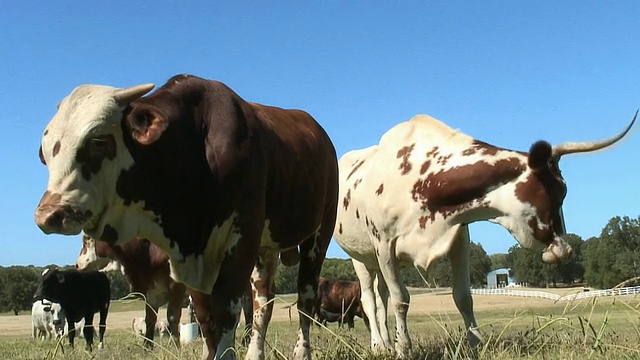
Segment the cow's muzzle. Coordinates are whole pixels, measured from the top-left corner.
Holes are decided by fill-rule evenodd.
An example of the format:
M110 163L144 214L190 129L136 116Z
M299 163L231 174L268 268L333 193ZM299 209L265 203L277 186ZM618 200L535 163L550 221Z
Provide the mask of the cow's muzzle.
M554 240L544 252L543 251L542 258L545 263L553 264L558 263L571 258L573 251L572 247L565 242L560 237L560 240Z
M36 210L35 215L35 221L38 226L44 233L48 234L57 233L55 234L74 235L79 234L84 225L91 216L91 211L87 210L83 212L75 210L69 205L45 204L40 204Z

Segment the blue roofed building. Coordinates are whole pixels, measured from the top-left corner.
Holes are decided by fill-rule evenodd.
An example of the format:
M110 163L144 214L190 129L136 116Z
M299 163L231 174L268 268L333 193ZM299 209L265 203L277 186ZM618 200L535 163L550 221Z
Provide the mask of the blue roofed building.
M494 288L498 288L510 286L515 286L516 282L511 269L507 268L500 268L490 271L487 275L487 288L491 289Z

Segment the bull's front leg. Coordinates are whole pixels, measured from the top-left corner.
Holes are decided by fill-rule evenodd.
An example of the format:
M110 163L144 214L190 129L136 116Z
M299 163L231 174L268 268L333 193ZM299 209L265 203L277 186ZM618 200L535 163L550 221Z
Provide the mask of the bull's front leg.
M145 308L145 324L146 328L145 333L144 346L149 349L153 348L154 344L153 341L154 339L155 325L157 321L158 306L152 305L147 302Z
M172 340L176 346L180 347L179 334L179 327L181 316L183 302L186 295L186 288L184 284L173 282L169 288L169 299L167 307L167 315L168 327Z
M252 242L249 237L243 237L236 245L227 251L226 256L220 265L218 276L210 296L210 316L206 322L208 329L202 328L205 338L206 348L202 358L222 360L231 360L236 358L235 345L235 335L242 306L242 298L249 283L249 279L257 256L259 237L254 237Z
M310 329L311 320L314 315L314 308L317 300L318 280L322 266L331 237L335 220L335 217L330 216L324 219L323 225L313 236L307 239L299 246L300 252L300 260L298 278L298 294L297 305L299 313L299 327L297 339L293 352L292 360L307 360L311 359L311 350L309 333Z
M66 319L68 328L68 332L69 342L70 348L74 349L74 339L76 334L75 323L73 320L68 317Z
M85 324L83 329L83 333L86 343L85 350L91 352L93 348L93 340L94 334L93 321L94 315L92 312L88 312L85 316Z
M264 348L267 329L272 315L274 294L273 287L276 269L278 264L278 252L266 249L260 249L258 257L251 276L251 284L253 296L253 318L251 338L247 352L246 359L250 359L263 360L265 357Z
M191 289L190 288L189 293L191 295L193 307L197 322L198 322L203 340L203 348L202 359L213 359L217 343L214 343L211 300L211 296Z

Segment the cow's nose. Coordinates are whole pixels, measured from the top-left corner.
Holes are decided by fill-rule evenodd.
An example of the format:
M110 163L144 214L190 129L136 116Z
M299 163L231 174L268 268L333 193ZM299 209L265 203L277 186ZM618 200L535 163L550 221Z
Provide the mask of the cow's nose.
M60 325L61 321L59 320L53 320L53 325Z
M38 226L44 233L48 234L55 233L59 233L62 229L65 216L65 210L60 206L47 205L38 207L35 214L35 221Z
M73 209L68 205L51 205L47 204L38 206L35 213L35 221L38 226L44 233L49 234L54 233L68 235L74 235L79 233L85 223L90 217L92 213L88 210L84 212L80 212Z

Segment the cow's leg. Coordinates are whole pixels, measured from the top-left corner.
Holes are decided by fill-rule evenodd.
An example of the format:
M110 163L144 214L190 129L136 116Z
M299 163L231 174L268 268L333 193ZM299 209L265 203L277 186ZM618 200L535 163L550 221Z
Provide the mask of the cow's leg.
M352 261L355 272L359 280L361 288L361 301L364 314L368 317L370 326L371 344L371 348L374 353L379 353L384 352L388 348L389 344L384 342L379 327L380 321L377 320L377 316L381 315L386 318L386 311L384 314L380 314L376 305L376 298L373 287L375 271L370 270L361 262L352 258ZM388 333L385 337L388 338Z
M72 348L73 350L74 344L74 339L76 334L75 323L73 320L67 317L66 320L67 320L67 324L68 330L67 329L68 335L70 348Z
M174 282L173 281L169 287L169 299L167 307L167 316L168 328L172 340L175 345L179 347L180 346L179 335L179 327L182 311L182 304L184 300L186 292L185 284Z
M300 252L300 258L298 278L298 292L297 307L299 311L299 329L296 344L293 351L293 360L311 359L309 331L314 312L315 302L317 296L318 280L322 266L332 234L335 223L335 205L331 205L332 209L327 208L327 214L333 213L333 215L325 216L321 228L317 231L315 235L307 239L299 246Z
M144 346L149 349L152 349L154 345L153 343L155 332L155 325L157 321L157 315L159 307L154 304L153 305L147 302L145 306L145 333Z
M410 300L410 296L408 291L403 283L395 252L396 239L389 240L389 243L378 247L378 261L382 275L387 284L390 294L391 305L394 310L396 321L396 341L395 343L396 357L401 358L409 358L411 350L411 341L408 332L406 319Z
M389 336L388 319L388 307L389 291L386 282L379 271L376 271L374 283L376 307L377 314L376 315L376 319L385 348L391 349L391 340Z
M203 339L203 348L202 359L213 359L216 349L216 345L213 332L213 323L211 307L211 296L194 290L189 290L193 302L193 306L197 322L198 322Z
M354 327L354 317L355 315L353 314L354 310L352 307L350 310L349 308L349 312L346 316L346 322L348 326L349 329L353 329Z
M474 316L473 307L473 302L470 290L469 260L470 242L468 230L468 226L461 226L456 235L448 255L452 266L453 282L453 289L452 293L455 304L463 318L467 332L467 337L470 345L475 348L482 340L482 336L477 329L477 324Z
M242 298L247 288L258 254L259 244L262 228L247 227L242 228L243 237L238 239L237 245L229 250L221 264L218 276L211 294L211 318L213 342L216 346L215 359L220 360L235 359L235 333L242 306Z
M274 293L273 290L273 285L275 278L275 274L278 263L279 252L262 248L259 250L259 254L251 276L251 284L253 296L253 324L250 342L247 350L246 359L254 359L261 360L265 358L264 349L265 339L268 326L272 314Z
M241 343L245 347L249 345L251 339L253 319L253 295L252 286L248 286L243 297L242 306L243 315L245 324L242 338Z
M106 321L108 313L109 306L109 302L107 302L100 311L99 314L99 322L98 341L99 339L98 349L103 349L104 347L104 335L106 331Z
M91 313L85 316L85 323L83 331L83 334L85 338L86 344L85 349L88 351L92 351L94 330L93 325L93 319L94 315L95 314Z

